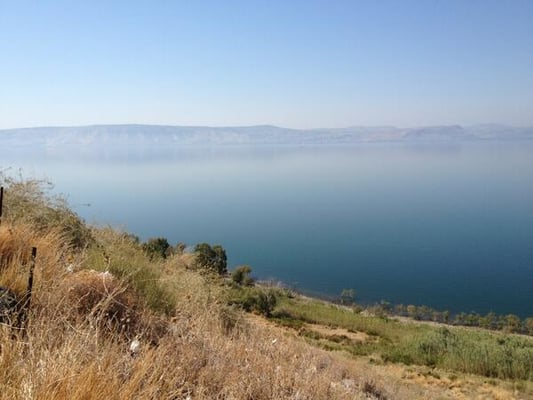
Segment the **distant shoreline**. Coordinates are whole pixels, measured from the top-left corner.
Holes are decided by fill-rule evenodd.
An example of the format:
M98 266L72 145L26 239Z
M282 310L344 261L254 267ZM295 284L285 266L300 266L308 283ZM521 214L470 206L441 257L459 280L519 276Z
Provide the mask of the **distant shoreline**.
M292 129L269 125L226 127L147 125L120 125L98 125L63 127L40 127L5 129L0 130L0 144L13 146L20 145L38 145L48 147L72 145L79 146L116 146L134 145L143 146L238 145L324 145L366 143L453 143L495 140L533 140L533 127L517 127L493 124L484 124L468 126L453 125L400 128L391 126L303 129Z
M335 296L317 293L294 288L280 281L263 281L259 280L255 283L261 287L282 289L290 292L301 298L313 301L322 301L340 307L351 309L355 312L377 317L390 318L414 323L433 324L441 326L452 326L470 328L485 329L491 331L499 331L504 330L511 316L516 317L525 326L527 320L533 320L533 315L522 316L518 316L514 314L499 314L491 312L483 315L477 313L455 312L449 312L445 310L437 310L424 305L411 305L392 304L386 301L382 301L378 303L353 302L353 304L343 303L341 296ZM533 336L525 331L514 333L526 336ZM448 313L448 317L444 318L446 314L444 313ZM399 311L398 307L403 307Z

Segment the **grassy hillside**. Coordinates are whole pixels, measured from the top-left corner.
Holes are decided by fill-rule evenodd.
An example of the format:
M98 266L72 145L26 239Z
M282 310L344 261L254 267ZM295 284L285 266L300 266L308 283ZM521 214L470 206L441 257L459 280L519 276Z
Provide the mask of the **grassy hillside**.
M31 259L31 247L37 248L33 295L25 329L20 329L13 321L0 324L0 398L5 399L218 399L335 399L462 398L479 395L483 398L527 398L533 396L533 340L527 337L479 330L408 323L356 313L353 309L295 295L283 289L255 286L247 277L247 268L231 278L200 262L199 254L185 253L179 248L159 254L130 234L107 227L101 228L89 227L58 198L49 196L44 182L16 180L1 176L0 183L5 187L4 212L0 227L0 284L24 299Z

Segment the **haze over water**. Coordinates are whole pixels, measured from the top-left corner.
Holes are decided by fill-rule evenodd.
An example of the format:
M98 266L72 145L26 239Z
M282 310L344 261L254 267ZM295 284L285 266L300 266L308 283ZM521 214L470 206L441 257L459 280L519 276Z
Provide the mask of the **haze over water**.
M66 194L74 209L88 221L121 226L145 239L156 236L166 236L172 244L181 241L191 245L201 242L221 243L227 251L230 265L250 264L256 278L278 280L305 292L335 297L345 288L355 288L358 301L367 303L385 300L394 303L425 305L450 311L514 313L522 316L533 315L533 141L442 144L363 144L346 146L286 147L226 147L166 149L154 148L141 150L107 149L106 153L59 148L47 153L20 149L3 156L2 166L21 167L24 175L49 178L56 186L55 191Z

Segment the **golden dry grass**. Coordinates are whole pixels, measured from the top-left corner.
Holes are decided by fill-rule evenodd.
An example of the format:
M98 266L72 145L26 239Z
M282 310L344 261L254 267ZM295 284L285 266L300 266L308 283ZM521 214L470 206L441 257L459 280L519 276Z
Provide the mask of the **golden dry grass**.
M215 319L211 317L212 327L204 320L178 322L187 326L186 332L180 329L166 336L157 347L145 347L137 357L129 356L127 346L120 342L98 340L88 327L78 326L63 330L62 340L57 340L57 331L52 338L41 330L46 328L34 324L28 333L27 345L2 337L0 362L2 389L0 397L6 399L34 398L39 399L100 399L104 398L123 399L141 398L152 399L223 399L294 399L363 398L355 380L351 380L344 369L337 369L329 356L311 351L301 344L296 345L283 338L274 338L266 332L253 329L244 334L228 336L221 333Z
M31 248L35 246L38 250L39 267L35 272L35 286L51 285L58 280L58 276L65 275L68 261L72 256L72 249L66 245L59 231L53 229L43 233L38 233L28 224L9 224L3 223L0 227L0 285L4 285L21 294L27 287L27 273L31 258Z

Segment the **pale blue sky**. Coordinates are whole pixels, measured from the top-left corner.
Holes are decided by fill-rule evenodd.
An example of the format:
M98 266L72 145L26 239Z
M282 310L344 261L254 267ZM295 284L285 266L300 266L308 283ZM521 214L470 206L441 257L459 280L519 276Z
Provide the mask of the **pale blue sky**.
M262 1L13 1L0 0L0 128L53 125L80 125L102 123L146 123L188 125L238 125L271 124L294 128L382 125L412 126L440 124L470 124L490 122L533 126L533 0L474 0Z

